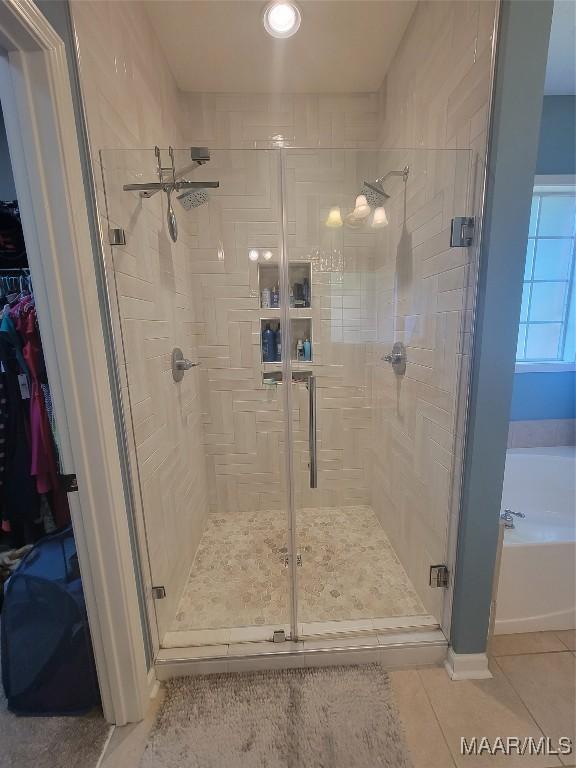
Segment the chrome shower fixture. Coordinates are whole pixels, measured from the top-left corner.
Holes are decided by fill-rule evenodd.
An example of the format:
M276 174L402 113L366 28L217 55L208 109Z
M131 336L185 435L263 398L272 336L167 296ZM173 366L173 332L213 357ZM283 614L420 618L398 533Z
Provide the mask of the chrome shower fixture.
M198 190L188 191L177 196L177 199L185 210L190 210L193 208L199 207L208 201L208 193L203 189L198 189Z
M185 174L210 161L210 153L207 147L190 147L192 164L177 173L175 168L174 149L169 147L170 166L162 167L160 147L156 146L155 152L159 182L128 184L123 186L123 191L139 191L142 198L150 198L159 191L165 192L167 197L167 225L170 236L173 242L177 242L178 232L177 221L172 205L171 197L174 192L187 191L177 197L184 209L188 210L201 205L209 200L206 189L214 189L219 187L219 181L198 182L190 181L182 178Z
M383 207L390 196L384 189L384 182L389 178L395 176L403 178L404 183L406 183L409 175L409 166L405 166L402 170L392 171L373 181L364 181L360 194L365 196L367 202L370 207L375 208Z

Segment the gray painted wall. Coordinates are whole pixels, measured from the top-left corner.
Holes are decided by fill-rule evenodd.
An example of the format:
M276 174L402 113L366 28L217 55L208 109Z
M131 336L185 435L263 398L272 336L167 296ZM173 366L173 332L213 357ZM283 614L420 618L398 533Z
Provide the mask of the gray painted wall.
M576 96L544 96L542 111L539 148L536 167L536 174L543 175L570 174L576 174Z
M537 153L548 45L553 5L552 0L504 0L501 9L493 117L488 174L488 183L475 332L470 406L452 621L451 642L455 653L483 653L486 649L493 576L497 546L500 507L515 363L516 343L533 182Z
M16 200L16 193L11 163L9 154L6 134L5 129L4 121L1 109L0 110L0 200L5 201Z

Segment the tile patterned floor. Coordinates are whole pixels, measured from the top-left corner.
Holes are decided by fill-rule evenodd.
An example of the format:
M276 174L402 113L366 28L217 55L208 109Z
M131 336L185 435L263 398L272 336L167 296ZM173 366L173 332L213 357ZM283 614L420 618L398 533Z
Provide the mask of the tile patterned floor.
M576 749L576 656L571 649L574 645L575 635L574 631L550 632L494 636L488 658L493 679L474 681L451 681L443 669L431 668L416 670L392 671L390 675L413 762L415 768L544 768L576 767L576 754L564 755L461 755L460 739L485 736L492 741L497 737L549 737L555 746L560 735L571 738Z
M461 755L460 738L483 737L531 736L536 739L546 735L553 739L560 733L573 738L576 744L575 681L574 674L576 633L572 631L531 633L523 635L498 636L494 639L490 661L494 679L475 681L451 681L443 668L435 667L390 671L390 677L414 768L575 768L576 755L554 756ZM137 768L162 694L162 688L144 722L116 729L101 762L101 768Z
M297 527L303 563L299 571L299 621L333 621L418 615L427 614L377 518L368 506L304 509L297 514ZM289 593L288 570L281 561L287 550L286 516L280 511L266 511L225 516L211 515L200 543L171 631L289 623Z

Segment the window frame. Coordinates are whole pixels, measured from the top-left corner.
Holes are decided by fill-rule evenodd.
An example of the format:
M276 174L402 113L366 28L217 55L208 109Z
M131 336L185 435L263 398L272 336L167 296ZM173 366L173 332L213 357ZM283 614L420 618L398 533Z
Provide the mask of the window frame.
M574 353L566 350L567 337L570 324L576 320L575 280L576 276L576 227L571 236L553 236L539 237L540 214L541 198L558 195L576 197L576 176L567 175L565 176L536 176L532 195L540 197L536 230L534 235L528 233L526 254L528 254L528 242L534 239L534 245L532 269L530 279L523 279L523 285L530 284L530 295L525 322L519 319L518 334L523 325L526 329L526 335L524 341L524 351L525 353L529 327L534 325L561 324L561 333L558 343L558 356L554 358L516 358L516 372L525 372L543 367L547 370L559 370L573 369L576 364L576 359ZM534 272L536 265L537 244L540 239L544 240L565 239L572 239L569 274L566 279L533 280ZM566 285L566 296L561 319L557 321L548 320L536 321L529 320L533 286L539 283L561 283Z

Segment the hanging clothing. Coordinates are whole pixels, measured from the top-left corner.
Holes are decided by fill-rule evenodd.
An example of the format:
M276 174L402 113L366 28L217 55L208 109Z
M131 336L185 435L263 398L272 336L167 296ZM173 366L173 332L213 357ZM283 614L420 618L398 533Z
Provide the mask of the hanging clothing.
M36 314L32 301L24 299L13 311L16 320L15 325L24 341L23 355L28 367L30 379L30 417L31 439L31 473L36 479L38 493L42 494L58 489L59 482L51 429L41 384L41 377L45 378L44 365L39 335L36 325Z
M31 524L39 518L40 500L36 487L36 483L30 472L31 442L28 401L22 398L18 376L22 374L22 369L18 361L12 332L6 332L7 323L1 322L0 327L0 355L3 401L0 405L1 416L0 420L4 452L4 478L0 493L0 515L3 521L10 522L10 529L14 523Z
M56 446L45 395L49 393L34 300L32 294L22 293L5 309L0 322L0 360L4 403L0 403L0 434L4 423L6 451L5 457L0 456L0 473L4 458L4 480L0 488L0 517L2 531L12 531L17 543L38 540L38 531L45 533L56 524L59 528L69 525L70 517L67 495L61 486Z

